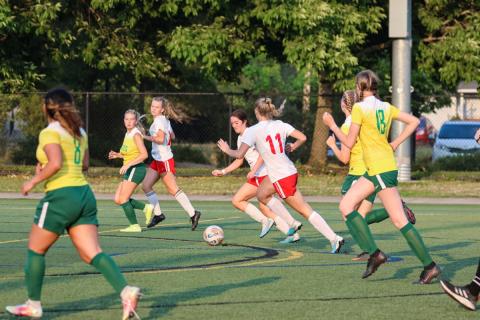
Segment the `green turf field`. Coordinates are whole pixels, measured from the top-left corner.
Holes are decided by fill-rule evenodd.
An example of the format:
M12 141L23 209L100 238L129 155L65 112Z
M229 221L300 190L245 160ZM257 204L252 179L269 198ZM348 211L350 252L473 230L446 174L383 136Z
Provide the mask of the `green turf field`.
M99 205L101 240L104 251L111 254L121 267L130 283L141 287L145 294L137 311L143 319L368 319L478 319L480 311L474 312L464 310L442 293L438 282L425 286L414 285L421 271L419 263L412 254L400 233L387 221L382 224L373 225L372 230L379 246L396 260L383 266L369 280L360 279L366 263L350 261L359 249L352 242L334 204L313 204L333 228L347 239L346 253L337 255L328 254L330 244L307 223L297 215L298 219L304 222L301 242L290 245L282 245L277 242L285 237L275 229L263 239L258 239L259 225L242 213L233 209L228 202L197 202L196 205L203 213L199 229L192 233L188 217L175 202L163 202L163 210L168 216L160 227L137 234L120 234L119 229L126 226L126 221L120 209L111 202L101 201ZM121 307L119 299L104 279L91 267L81 262L67 237L62 237L47 255L47 268L43 291L44 319L121 319ZM417 225L437 262L444 268L444 276L459 284L469 282L474 274L480 253L479 206L411 205L417 214ZM23 302L26 294L23 282L23 264L26 253L26 240L37 201L27 200L0 200L0 319L10 319L3 311L5 305ZM225 246L209 247L202 239L202 229L211 224L221 225L225 232Z

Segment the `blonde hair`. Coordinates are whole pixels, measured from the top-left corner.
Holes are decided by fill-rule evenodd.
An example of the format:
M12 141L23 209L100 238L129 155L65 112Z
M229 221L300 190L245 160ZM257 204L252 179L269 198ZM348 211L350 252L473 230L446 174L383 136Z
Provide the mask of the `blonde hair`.
M355 91L356 90L348 90L343 93L341 100L343 103L346 109L351 113L352 109L354 104L359 101L358 97Z
M140 131L142 135L145 135L145 129L141 122L139 121L145 117L145 115L140 115L140 113L133 109L129 109L125 111L124 115L128 114L132 114L134 115L137 122L135 127Z
M161 97L153 97L152 101L160 102L162 106L163 110L163 115L168 119L172 119L176 121L181 123L189 119L188 115L187 115L181 110L175 110L173 105L169 100L164 97L160 96Z
M55 88L46 93L44 99L44 103L46 112L49 117L59 122L62 127L74 137L82 138L81 129L83 122L77 109L74 104L73 96L65 89L61 88Z
M274 104L272 102L271 98L263 97L258 99L257 99L255 103L255 110L261 115L269 119L271 119L275 117L279 117L281 115L281 111L277 109L276 108Z
M369 70L365 70L358 73L355 78L357 95L358 95L360 101L362 101L364 97L363 96L363 92L365 91L369 91L373 92L374 95L378 97L377 92L378 85L379 83L379 79L378 77L373 71Z

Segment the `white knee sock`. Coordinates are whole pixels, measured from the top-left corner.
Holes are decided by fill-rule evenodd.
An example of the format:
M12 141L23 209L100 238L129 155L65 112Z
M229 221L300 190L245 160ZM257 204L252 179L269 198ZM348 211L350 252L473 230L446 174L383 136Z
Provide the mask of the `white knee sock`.
M313 211L308 220L314 227L316 229L331 242L335 241L336 235L336 234L327 223L317 212Z
M286 235L287 235L290 227L289 226L281 217L277 215L274 219L277 229Z
M295 221L295 220L291 215L289 212L282 203L282 202L275 198L276 197L271 197L273 198L267 203L267 205L275 214L279 216L290 226L292 226Z
M260 223L262 223L264 222L266 218L257 207L250 203L248 203L244 211L247 215L248 215L254 220Z
M195 213L195 211L190 201L185 193L181 190L179 190L175 195L175 197L178 202L188 214L191 217L193 217Z
M158 197L156 193L153 190L145 194L150 204L151 204L154 206L154 210L153 210L155 215L161 215L162 213L159 203Z

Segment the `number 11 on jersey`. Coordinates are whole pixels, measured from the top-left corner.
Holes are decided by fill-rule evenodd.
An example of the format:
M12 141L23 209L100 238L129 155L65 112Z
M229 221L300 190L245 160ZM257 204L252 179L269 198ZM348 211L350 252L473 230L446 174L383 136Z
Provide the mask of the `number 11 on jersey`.
M272 154L276 154L276 152L273 140L271 136L269 134L266 138L266 141L269 143ZM279 149L279 153L283 153L283 145L280 134L278 132L275 136L276 141L277 139Z

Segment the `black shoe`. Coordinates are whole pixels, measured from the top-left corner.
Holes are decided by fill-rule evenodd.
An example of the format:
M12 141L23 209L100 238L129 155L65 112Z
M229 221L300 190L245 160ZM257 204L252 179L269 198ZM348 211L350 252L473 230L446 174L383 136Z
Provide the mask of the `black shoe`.
M362 280L368 277L374 273L378 268L379 266L387 261L387 257L382 251L378 250L377 251L377 252L371 255L368 261L366 270L362 276Z
M147 228L151 228L155 226L159 223L166 219L166 217L163 213L159 215L154 215L151 220L150 222L147 226Z
M352 258L352 261L368 261L369 257L369 256L368 252L363 252L359 254L356 257Z
M430 284L434 278L436 278L440 275L441 271L440 267L438 265L434 264L434 266L428 269L424 269L420 275L420 277L418 281L419 284Z
M192 225L191 230L194 231L197 227L200 219L201 213L200 211L195 210L195 212L194 216L191 217L191 221Z
M402 201L403 209L408 221L412 224L415 224L416 222L416 218L414 213L406 204L402 199Z
M466 308L475 312L476 308L476 304L478 299L478 295L477 297L471 294L467 287L456 286L452 284L447 281L441 280L440 283L443 289L448 295Z

